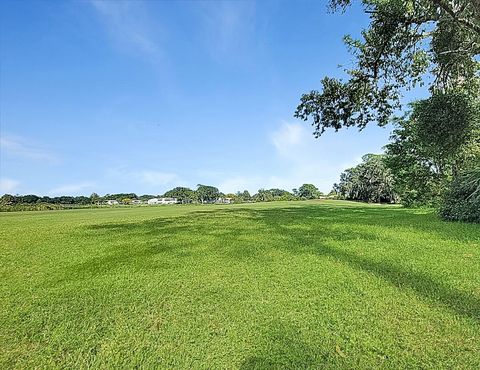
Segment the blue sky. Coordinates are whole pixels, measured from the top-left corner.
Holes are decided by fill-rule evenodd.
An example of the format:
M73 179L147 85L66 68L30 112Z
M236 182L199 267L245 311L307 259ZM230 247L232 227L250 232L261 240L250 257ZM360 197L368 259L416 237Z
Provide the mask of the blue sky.
M364 153L378 153L387 142L390 130L372 125L360 133L355 129L327 133L319 139L314 139L309 124L292 117L301 94L317 87L323 75L341 76L338 65L351 60L342 42L342 36L348 33L356 35L368 21L359 9L350 9L345 15L328 13L325 1L263 1L129 1L75 1L5 1L0 4L1 22L0 112L1 126L0 193L32 193L45 195L132 192L139 194L160 194L176 185L194 187L199 183L215 185L225 192L277 187L289 190L309 182L328 192L342 170L357 163Z

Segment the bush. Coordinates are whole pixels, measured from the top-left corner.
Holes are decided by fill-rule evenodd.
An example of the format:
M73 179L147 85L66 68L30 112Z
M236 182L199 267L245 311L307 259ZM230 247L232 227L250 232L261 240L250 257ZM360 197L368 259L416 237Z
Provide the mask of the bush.
M452 183L448 192L446 192L442 206L440 210L440 216L447 220L463 221L480 223L480 165L477 165L476 167L459 175Z

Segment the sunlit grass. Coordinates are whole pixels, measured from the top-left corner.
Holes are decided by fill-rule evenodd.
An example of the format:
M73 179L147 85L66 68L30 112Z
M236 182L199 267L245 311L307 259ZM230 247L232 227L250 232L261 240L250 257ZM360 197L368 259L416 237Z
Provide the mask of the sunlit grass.
M365 205L355 203L318 201L222 206L185 206L100 209L0 214L1 271L0 368L132 368L304 368L480 368L480 225L441 222L433 213L412 211L397 207Z

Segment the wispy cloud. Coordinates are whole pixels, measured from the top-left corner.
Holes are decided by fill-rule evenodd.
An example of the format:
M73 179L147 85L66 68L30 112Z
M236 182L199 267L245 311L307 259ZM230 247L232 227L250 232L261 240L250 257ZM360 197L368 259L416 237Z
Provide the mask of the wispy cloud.
M289 123L284 121L279 128L274 131L271 135L271 140L274 146L279 153L283 155L291 155L293 151L297 151L300 146L304 146L306 142L309 142L311 138L304 126L298 123Z
M141 1L125 1L119 0L115 1L99 0L91 0L90 2L97 13L101 21L106 28L111 38L115 45L121 48L132 52L139 53L143 56L154 62L159 62L164 56L163 52L158 39L158 35L152 31L151 23L145 3ZM158 23L155 28L158 29Z
M246 173L222 174L217 176L219 189L225 192L234 192L246 189L254 193L260 188L282 188L286 190L291 190L300 186L304 183L313 183L323 191L328 192L334 183L338 181L340 173L347 168L354 166L360 162L363 151L362 145L358 145L360 153L356 153L353 158L346 155L343 141L347 136L347 132L336 133L330 137L314 138L308 126L302 122L291 122L283 121L268 135L267 140L272 149L271 159L273 163L281 163L281 170L272 168L269 174L254 174Z
M7 178L4 178L0 179L0 194L7 193L16 193L16 189L18 189L19 182L15 180Z
M330 190L333 183L337 181L341 172L352 165L356 165L356 160L349 160L348 163L339 163L339 159L334 157L338 148L332 147L332 144L327 145L325 138L315 139L306 124L302 122L282 122L280 126L272 133L270 138L278 156L285 164L285 171L280 177L279 181L294 187L297 187L304 183L313 183L324 191Z
M17 136L4 135L0 137L0 151L6 154L31 160L46 162L50 164L56 164L60 162L59 158L49 151L38 144L29 139L23 137Z
M255 31L255 3L252 1L225 1L219 2L205 3L202 12L203 17L205 41L209 50L212 52L213 56L218 58L228 56L236 58L243 53L253 39Z
M87 181L83 182L68 184L57 187L48 191L48 194L52 196L69 195L86 195L87 190L91 190L95 187L95 183Z

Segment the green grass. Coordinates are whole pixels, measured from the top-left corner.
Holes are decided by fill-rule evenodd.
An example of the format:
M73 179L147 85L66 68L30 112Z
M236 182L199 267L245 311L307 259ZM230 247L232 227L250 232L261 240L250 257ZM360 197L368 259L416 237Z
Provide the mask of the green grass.
M0 314L0 368L216 368L264 369L269 368L441 368L480 369L480 225L441 222L433 213L408 210L392 206L375 206L336 201L313 201L225 206L181 206L10 213L0 214L1 301Z

